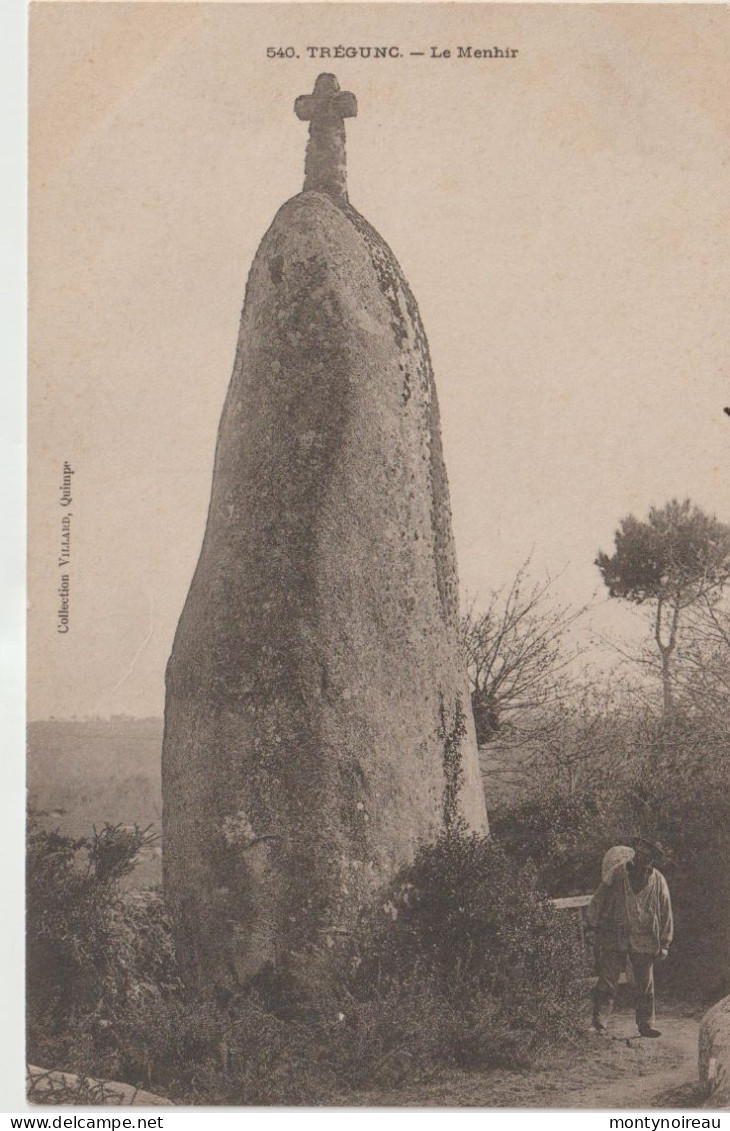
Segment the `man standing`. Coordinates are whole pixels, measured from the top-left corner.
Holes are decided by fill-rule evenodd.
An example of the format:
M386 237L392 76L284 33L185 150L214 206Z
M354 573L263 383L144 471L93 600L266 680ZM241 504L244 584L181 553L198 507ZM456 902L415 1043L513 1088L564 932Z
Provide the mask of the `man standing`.
M596 958L598 982L594 992L593 1026L597 1031L604 1032L612 1009L619 977L629 956L634 975L636 1018L640 1034L646 1037L658 1037L662 1034L655 1027L654 992L654 961L666 959L673 935L673 922L670 897L666 880L653 864L662 857L662 846L641 835L634 840L634 859L617 865L596 891L587 911L588 928L596 931Z

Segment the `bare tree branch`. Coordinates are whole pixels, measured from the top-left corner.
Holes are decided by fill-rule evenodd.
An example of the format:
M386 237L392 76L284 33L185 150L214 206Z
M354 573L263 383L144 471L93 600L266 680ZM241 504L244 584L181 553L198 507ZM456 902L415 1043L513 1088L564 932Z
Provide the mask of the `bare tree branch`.
M554 579L549 576L541 581L529 580L529 557L519 569L508 587L491 593L484 611L478 611L475 602L471 604L461 622L461 641L470 683L479 745L508 730L513 732L527 717L549 702L557 703L567 695L569 683L564 674L582 650L568 640L569 628L587 611L588 605L576 610L554 601L553 590Z

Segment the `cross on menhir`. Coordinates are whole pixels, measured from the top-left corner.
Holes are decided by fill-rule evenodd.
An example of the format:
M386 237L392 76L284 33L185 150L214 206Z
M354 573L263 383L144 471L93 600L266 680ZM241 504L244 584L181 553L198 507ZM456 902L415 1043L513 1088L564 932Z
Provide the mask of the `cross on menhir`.
M345 136L344 119L357 116L357 102L354 94L340 89L335 75L323 73L317 77L312 95L300 95L295 102L295 113L300 120L309 121L309 139L306 152L304 190L324 192L338 199L347 201Z

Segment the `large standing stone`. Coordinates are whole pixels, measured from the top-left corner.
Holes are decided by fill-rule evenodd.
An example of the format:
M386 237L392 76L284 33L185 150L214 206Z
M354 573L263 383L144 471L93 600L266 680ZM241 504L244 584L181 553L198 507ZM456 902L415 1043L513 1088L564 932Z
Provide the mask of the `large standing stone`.
M340 92L332 76L319 76L314 96L297 101L297 113L312 121L304 192L283 205L261 243L248 280L234 370L220 426L209 515L203 547L168 665L163 767L165 888L173 911L180 956L192 980L242 984L269 962L284 973L351 924L365 900L447 822L460 815L471 829L486 832L486 816L468 694L457 645L457 577L436 395L426 339L414 298L388 246L346 200L343 117L354 115L354 97Z

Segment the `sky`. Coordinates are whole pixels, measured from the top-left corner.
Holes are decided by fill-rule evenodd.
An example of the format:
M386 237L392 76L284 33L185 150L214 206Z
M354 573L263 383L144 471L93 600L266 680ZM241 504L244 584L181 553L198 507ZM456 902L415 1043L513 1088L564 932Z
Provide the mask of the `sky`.
M295 96L309 92L319 71L331 69L359 101L359 117L347 122L350 200L389 242L417 298L434 360L463 599L486 600L530 554L534 576L555 575L559 599L581 604L600 592L585 632L636 635L636 619L601 594L595 552L609 549L620 517L684 496L729 522L730 362L726 322L730 259L727 78L730 50L727 9L720 6L412 5L33 4L30 64L29 717L162 713L164 669L202 541L217 426L232 367L246 276L259 241L282 203L301 189L307 128L292 113ZM398 45L402 59L310 59L306 46ZM457 47L518 49L511 59L458 59ZM69 632L58 633L61 574L69 574ZM62 518L71 514L70 558L62 569ZM63 461L72 466L71 503L61 507ZM299 58L266 58L269 46L293 47Z

